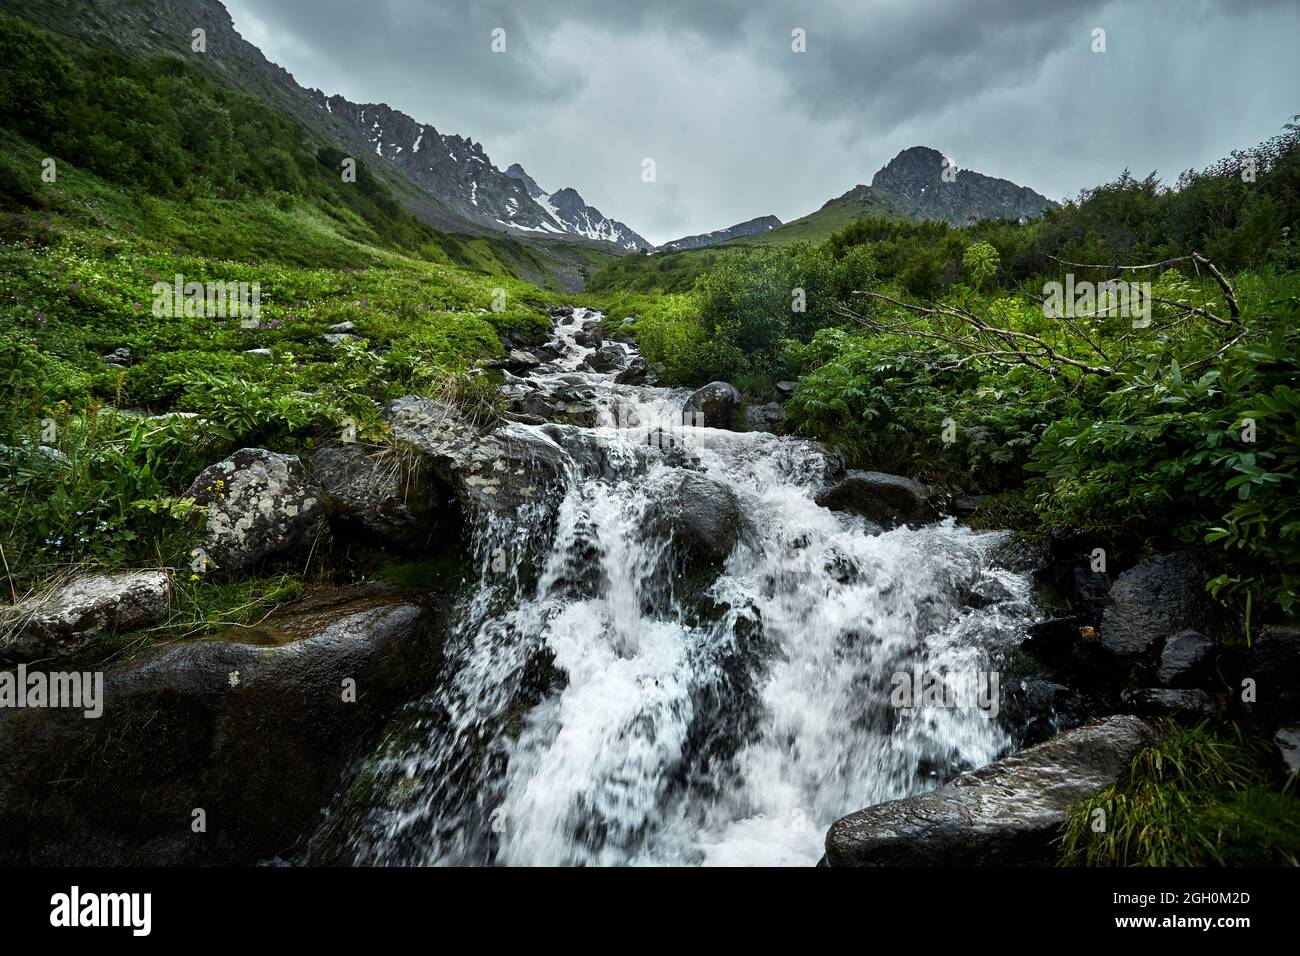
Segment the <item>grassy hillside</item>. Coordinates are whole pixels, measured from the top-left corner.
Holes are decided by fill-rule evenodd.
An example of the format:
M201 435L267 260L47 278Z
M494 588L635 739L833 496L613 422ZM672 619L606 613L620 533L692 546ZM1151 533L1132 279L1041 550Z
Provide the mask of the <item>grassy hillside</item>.
M895 214L891 208L870 192L869 187L858 186L845 194L829 201L816 211L765 233L730 241L723 245L788 246L807 241L814 242L823 241L857 221L866 218L890 217Z
M503 353L503 335L537 338L551 328L542 306L554 294L513 276L545 265L532 248L512 240L445 235L415 220L361 164L355 183L341 180L334 152L311 148L292 120L173 61L132 61L108 54L72 60L35 30L9 20L0 38L0 378L11 397L0 413L0 549L11 598L78 565L182 566L194 528L180 495L197 472L241 445L305 452L352 426L362 440L384 441L378 403L407 393L441 394L479 408L494 403L490 377L473 374L476 361ZM179 274L185 283L246 282L260 289L257 318L158 311L155 283L171 286ZM248 591L199 581L185 586L177 611L183 623L208 614L229 621L224 601L245 602ZM328 345L322 335L343 321L352 323L355 340ZM600 261L590 251L575 246L574 262Z

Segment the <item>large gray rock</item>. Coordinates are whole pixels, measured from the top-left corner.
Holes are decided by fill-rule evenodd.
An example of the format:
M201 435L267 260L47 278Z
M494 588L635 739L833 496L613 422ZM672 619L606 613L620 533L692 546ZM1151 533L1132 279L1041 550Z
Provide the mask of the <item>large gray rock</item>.
M945 786L925 794L881 804L845 816L832 825L826 839L826 864L833 866L1029 864L1051 861L1051 845L1073 804L1088 798L1125 776L1138 749L1156 742L1155 729L1134 716L1113 716L1074 729L977 770L961 774Z
M7 610L5 617L15 622L16 632L0 650L0 657L14 662L61 656L77 650L105 633L122 632L149 626L164 618L169 610L171 583L167 574L157 569L85 575L27 600Z
M1216 609L1205 589L1207 578L1203 565L1196 556L1185 552L1150 557L1119 575L1109 593L1101 627L1101 639L1104 646L1113 653L1124 656L1140 655L1149 651L1166 637L1184 630L1205 628L1216 617Z
M624 347L614 342L600 347L588 356L584 364L586 368L599 373L607 373L623 367L628 361L628 354Z
M505 357L488 363L489 367L505 369L512 372L519 373L526 372L536 368L542 364L541 359L529 352L518 349L511 349Z
M508 407L513 414L549 421L594 428L599 419L599 413L590 390L570 385L561 385L547 390L533 388L523 389L510 400Z
M308 481L305 469L297 456L281 454L258 448L244 448L200 473L185 494L208 508L202 546L216 571L241 572L270 557L304 555L327 521L319 490Z
M398 595L351 590L315 596L259 624L212 637L157 646L104 674L102 717L85 720L80 710L29 709L0 712L0 863L30 865L250 864L285 852L320 823L320 815L357 760L372 747L385 720L409 696L427 687L440 653L440 613ZM196 808L204 812L206 832L193 832Z
M514 514L532 505L548 511L561 497L569 476L569 460L563 450L544 433L509 421L489 431L479 429L446 404L412 395L390 402L382 412L398 440L427 456L439 477L454 490L459 500L472 513Z
M730 489L696 472L675 470L655 481L648 490L654 501L646 528L651 536L671 541L679 557L690 566L717 567L727 559L739 539L743 522L738 501Z
M336 531L385 548L401 550L419 549L427 545L438 530L453 523L445 508L451 496L426 469L420 469L418 459L390 449L377 450L354 442L320 449L310 460L312 477L324 493Z
M614 380L615 384L638 386L654 384L654 378L651 374L643 358L636 356L630 362L627 367L618 373Z
M684 421L692 425L701 425L712 428L727 429L731 427L734 413L740 402L740 396L737 390L727 382L715 381L699 389L688 398L683 408ZM698 419L701 414L703 421Z
M918 482L906 477L871 471L849 470L843 479L817 496L816 503L833 511L847 512L858 515L886 528L892 528L903 524L918 525L935 520L936 515L929 503L926 488Z

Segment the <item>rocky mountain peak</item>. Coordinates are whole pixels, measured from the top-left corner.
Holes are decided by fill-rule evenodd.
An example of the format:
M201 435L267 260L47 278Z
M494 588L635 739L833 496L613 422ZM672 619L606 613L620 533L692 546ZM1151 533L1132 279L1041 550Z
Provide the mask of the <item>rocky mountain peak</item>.
M506 175L511 177L522 183L531 198L536 199L546 193L527 172L517 163L512 163L505 171Z
M986 218L1035 218L1055 204L1034 190L1009 181L956 166L948 170L944 153L930 147L914 146L902 151L876 173L869 188L877 198L896 209L899 214L918 221L943 219L956 226Z

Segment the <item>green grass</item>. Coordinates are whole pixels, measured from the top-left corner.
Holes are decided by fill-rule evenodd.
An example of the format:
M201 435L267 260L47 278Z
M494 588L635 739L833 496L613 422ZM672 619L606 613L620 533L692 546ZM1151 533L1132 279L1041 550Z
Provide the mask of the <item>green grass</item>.
M469 372L478 361L502 354L502 337L514 333L540 340L551 327L543 306L555 295L511 276L465 268L440 257L437 245L407 252L394 250L353 211L293 197L270 203L253 199L149 197L61 161L57 182L32 184L29 202L0 202L0 376L11 397L0 413L0 444L26 451L8 453L0 478L0 541L8 569L7 590L19 594L72 566L181 566L194 528L172 507L197 472L243 444L307 453L321 440L333 440L348 419L358 423L363 437L382 438L377 405L405 393L420 392L479 400ZM154 282L171 283L178 273L188 281L246 281L260 287L261 313L257 327L247 329L240 319L154 314ZM27 174L39 169L40 150L11 133L0 131L6 164ZM346 320L355 324L358 343L331 347L321 338L330 326ZM474 241L456 252L487 265L495 244ZM134 358L126 368L108 365L102 356L124 346ZM66 456L66 468L34 449L42 444ZM193 413L193 418L147 418L174 412ZM270 349L269 359L247 355L250 349Z
M767 232L732 240L717 247L722 249L738 246L768 246L787 247L802 242L821 242L863 218L886 217L893 215L890 208L876 198L857 187L849 192L826 203L822 208Z
M1300 802L1292 792L1278 790L1268 766L1268 742L1251 738L1232 726L1217 730L1204 723L1186 727L1167 719L1161 723L1161 740L1135 755L1128 778L1072 808L1059 842L1061 862L1068 865L1120 866L1300 865Z

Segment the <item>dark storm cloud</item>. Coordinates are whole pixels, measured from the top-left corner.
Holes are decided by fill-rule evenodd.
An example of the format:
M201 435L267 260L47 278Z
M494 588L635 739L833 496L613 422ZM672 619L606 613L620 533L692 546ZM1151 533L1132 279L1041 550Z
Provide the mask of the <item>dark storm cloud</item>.
M865 180L897 151L920 142L943 150L961 166L1011 178L1058 198L1114 177L1126 166L1142 173L1158 168L1167 178L1272 135L1300 106L1300 60L1290 51L1300 30L1300 6L1290 0L1118 0L1106 4L1081 0L912 0L767 3L756 0L488 0L371 0L226 0L239 30L304 83L362 101L384 101L440 128L482 141L498 167L518 160L549 190L572 184L593 204L658 242L768 213L792 219ZM640 182L640 162L647 156L657 160L658 183ZM491 30L506 29L507 54L490 52ZM807 53L791 52L791 30L807 31ZM1106 53L1091 51L1093 28L1106 29Z

